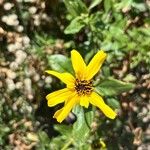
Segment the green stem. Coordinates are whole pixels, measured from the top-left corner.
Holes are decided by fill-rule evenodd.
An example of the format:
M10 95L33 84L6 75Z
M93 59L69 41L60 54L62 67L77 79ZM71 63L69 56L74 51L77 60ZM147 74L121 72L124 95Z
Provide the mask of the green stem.
M64 146L61 150L65 150L73 143L73 139L70 139Z

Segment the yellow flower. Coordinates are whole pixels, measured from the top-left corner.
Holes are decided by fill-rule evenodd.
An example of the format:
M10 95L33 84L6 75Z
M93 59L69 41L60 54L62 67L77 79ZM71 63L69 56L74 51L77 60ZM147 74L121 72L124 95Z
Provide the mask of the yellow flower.
M49 70L46 71L47 73L52 75L58 78L63 82L66 84L66 88L56 91L47 95L46 98L48 101L48 106L51 107L64 102L64 107L59 110L55 113L53 117L57 119L57 121L61 123L68 115L69 113L76 104L80 104L80 105L85 107L88 108L89 104L90 103L95 106L96 106L101 109L101 110L108 118L113 119L116 117L116 113L107 105L105 103L101 96L97 94L94 90L94 88L91 80L99 70L101 68L102 64L106 57L106 52L105 54L102 50L97 52L97 53L90 62L86 67L86 65L83 59L79 53L75 50L71 50L71 59L73 68L75 73L75 78L72 74L68 73L60 73L55 71Z

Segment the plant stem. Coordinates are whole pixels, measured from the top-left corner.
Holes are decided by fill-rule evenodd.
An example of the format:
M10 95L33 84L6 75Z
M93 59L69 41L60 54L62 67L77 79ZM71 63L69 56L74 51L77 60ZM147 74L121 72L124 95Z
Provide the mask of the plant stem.
M62 150L66 150L73 142L73 139L70 139L64 146L62 149Z

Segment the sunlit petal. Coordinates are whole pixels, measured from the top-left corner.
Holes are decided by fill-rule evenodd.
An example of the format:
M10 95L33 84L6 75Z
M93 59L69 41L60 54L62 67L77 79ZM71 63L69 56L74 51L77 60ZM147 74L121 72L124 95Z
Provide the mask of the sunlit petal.
M91 95L90 102L91 104L96 106L101 109L101 110L108 118L113 119L115 118L117 114L107 105L105 104L101 96L100 97L97 93L93 92Z
M61 123L69 114L69 113L76 104L77 103L76 98L78 97L75 96L73 97L69 100L67 102L63 108L59 110L54 114L53 118L56 118L59 123Z
M89 104L89 97L85 95L84 95L80 97L80 105L86 107L84 108L88 108Z
M62 108L58 110L57 110L54 115L53 118L57 118L60 114L62 112L63 108Z
M105 52L101 50L101 51L98 52L93 58L88 65L86 69L86 80L90 80L99 70L101 67L103 63L106 58L106 53Z
M72 50L71 53L72 66L73 66L76 76L76 78L81 79L83 79L85 74L84 75L85 71L86 65L82 57L76 50Z
M54 76L58 78L63 82L68 85L66 86L69 87L73 87L74 85L75 80L73 76L69 73L61 73L54 71L50 70L46 70L45 72Z
M65 88L60 90L59 90L51 93L46 96L46 98L48 101L48 106L51 107L63 102L68 99L69 96L73 94L72 91L68 90L70 89Z

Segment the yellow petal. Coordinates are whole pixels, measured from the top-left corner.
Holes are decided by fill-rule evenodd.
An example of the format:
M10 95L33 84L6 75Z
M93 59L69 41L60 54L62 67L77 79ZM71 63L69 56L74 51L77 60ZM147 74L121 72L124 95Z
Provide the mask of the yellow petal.
M57 118L60 114L62 112L63 108L62 108L58 110L57 110L54 115L53 118Z
M100 69L101 65L102 67L103 61L104 61L106 57L106 53L105 52L101 50L101 51L98 52L92 59L88 65L86 69L86 80L90 80Z
M86 65L82 57L76 50L72 50L71 53L72 66L73 66L76 76L76 78L81 79L79 80L84 79L84 77L85 73L84 75L85 71Z
M61 123L69 114L69 113L73 107L77 102L76 100L78 100L76 98L78 97L75 96L73 97L69 100L67 102L63 108L59 110L54 114L53 118L56 118L59 123Z
M90 102L91 104L96 106L101 109L101 110L108 118L113 119L115 118L117 114L107 105L105 104L101 96L100 97L97 93L93 92L91 95Z
M89 104L89 97L85 95L83 96L81 96L80 99L80 105L86 107L84 108L88 108Z
M58 78L63 82L66 84L67 84L68 87L73 87L74 85L75 80L73 76L69 73L60 73L55 71L49 70L44 71L49 74L53 75Z
M68 99L69 96L73 94L73 92L66 88L59 90L51 93L46 96L46 98L48 101L48 106L51 107L63 102L67 99Z

